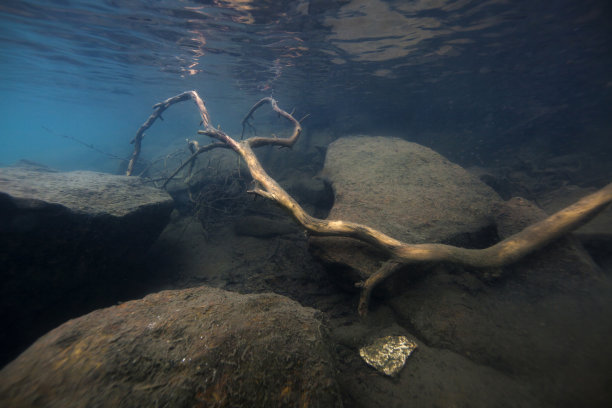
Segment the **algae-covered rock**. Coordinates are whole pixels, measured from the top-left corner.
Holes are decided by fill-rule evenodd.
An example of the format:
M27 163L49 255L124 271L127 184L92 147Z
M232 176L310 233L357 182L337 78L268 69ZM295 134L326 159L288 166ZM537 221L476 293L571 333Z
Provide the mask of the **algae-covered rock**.
M0 372L0 406L39 407L195 407L335 407L341 404L324 330L315 310L303 307L287 298L272 294L245 295L204 287L183 290L166 291L95 312L66 323L44 336Z

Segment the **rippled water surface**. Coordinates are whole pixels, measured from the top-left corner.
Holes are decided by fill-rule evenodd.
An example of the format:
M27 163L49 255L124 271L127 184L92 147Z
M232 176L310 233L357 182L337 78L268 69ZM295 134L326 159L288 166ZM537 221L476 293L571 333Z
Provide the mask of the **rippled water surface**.
M435 231L431 239L468 248L487 248L534 222L567 206L612 181L612 0L0 0L0 168L25 159L62 170L86 169L124 175L134 147L129 143L157 103L188 90L197 90L205 102L213 124L238 139L245 114L260 98L273 96L281 107L302 121L303 131L292 150L259 146L256 153L264 168L313 216L365 222L396 238L425 241L418 229ZM574 236L541 249L543 226L518 237L533 237L539 252L505 268L486 270L447 264L407 265L372 294L369 318L358 318L356 282L369 276L319 262L315 257L371 269L391 273L397 258L380 257L364 245L338 258L329 256L283 212L265 199L254 201L244 190L258 189L239 160L219 149L201 156L168 184L175 206L167 225L162 210L145 230L153 246L108 244L116 228L137 230L157 204L142 207L122 219L76 214L88 227L57 228L61 206L50 206L49 214L19 207L6 195L7 178L0 182L0 274L6 307L0 307L0 364L9 361L54 325L94 309L160 290L208 284L241 293L276 292L321 312L330 330L330 349L337 354L337 374L346 407L429 406L611 406L612 324L612 216L604 211ZM146 132L136 172L159 186L191 155L185 139L210 142L198 133L202 119L191 101L171 106ZM130 353L108 372L109 381L126 376L126 389L152 396L184 390L185 380L152 380L150 369L185 370L200 354L169 358L197 346L182 327L166 343L160 333L174 324L172 316L151 332L151 344L159 344L159 361L128 339ZM393 379L379 376L357 356L367 337L411 332L419 346L403 374ZM224 390L234 387L222 371L211 365L212 377L193 377L202 404L225 405ZM274 395L309 402L298 385L310 377L300 377L301 363L274 357L288 382ZM260 135L284 136L292 130L283 118L260 110L253 120ZM393 140L361 137L353 146L328 148L333 141L351 135L397 137L429 147L467 170L472 176L420 148ZM94 349L71 335L59 341L75 345L76 365L96 378L108 379L85 362ZM248 358L257 348L235 349L227 361L211 341L221 363L244 378L233 358L259 370ZM115 271L113 249L87 247L115 247L141 253L143 258ZM19 385L30 398L38 391L61 395L54 387ZM199 307L187 323L219 316ZM19 189L39 173L15 171ZM63 370L71 354L51 350ZM253 334L269 313L267 307L254 321ZM97 203L101 200L94 190L82 194ZM265 360L273 348L264 338ZM86 380L75 379L87 395ZM415 235L399 237L402 227ZM421 257L421 246L408 251ZM303 336L290 334L287 344Z
M288 107L310 115L309 126L342 126L348 131L377 131L419 135L430 131L461 134L471 150L492 150L546 134L545 145L554 137L554 149L571 150L580 138L601 139L600 133L610 128L609 106L612 101L612 15L610 2L602 0L572 1L368 0L255 1L245 0L176 1L5 1L0 4L0 60L3 119L0 161L7 164L23 156L47 157L35 149L57 147L59 156L74 159L83 148L63 136L77 137L123 154L120 142L131 137L154 103L187 89L197 89L204 97L216 121L231 131L254 100L272 94ZM172 130L181 137L193 127L180 125L184 118L178 112ZM429 141L451 151L458 141Z

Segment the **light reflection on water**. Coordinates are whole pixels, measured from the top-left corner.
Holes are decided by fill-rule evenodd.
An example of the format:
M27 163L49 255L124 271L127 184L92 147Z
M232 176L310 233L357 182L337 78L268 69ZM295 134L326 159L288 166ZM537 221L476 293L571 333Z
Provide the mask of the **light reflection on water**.
M74 101L84 92L90 100L149 95L142 103L148 105L185 90L197 89L207 98L237 110L232 101L245 98L250 102L269 94L287 101L288 106L299 105L311 115L311 125L342 122L364 131L384 124L398 131L419 131L432 126L469 130L490 138L543 111L554 112L556 122L571 116L587 123L606 123L607 114L602 107L611 104L612 37L608 24L612 16L610 2L603 0L540 2L527 1L422 0L254 1L249 0L165 1L130 0L126 1L8 1L0 3L1 91L51 100Z
M527 52L540 45L553 46L558 34L570 35L573 30L583 29L588 24L602 24L608 10L603 2L557 2L556 6L538 6L525 1L410 1L359 0L331 2L311 1L284 2L239 0L229 1L142 1L8 1L0 5L1 24L0 45L4 56L3 69L6 76L2 87L19 87L26 75L29 84L56 81L64 77L89 86L102 82L127 87L134 81L146 84L180 80L190 76L205 81L216 76L236 82L238 88L247 91L266 91L315 79L328 89L336 84L333 71L339 70L355 84L376 77L397 80L411 78L416 66L426 66L433 73L422 80L437 81L449 72L460 75L461 57L466 55L476 63L484 57L500 57L502 64L507 57L503 55L518 47ZM488 72L497 68L484 64L476 70ZM39 66L45 67L45 73L33 74ZM590 48L595 54L606 50ZM560 51L572 49L558 45Z

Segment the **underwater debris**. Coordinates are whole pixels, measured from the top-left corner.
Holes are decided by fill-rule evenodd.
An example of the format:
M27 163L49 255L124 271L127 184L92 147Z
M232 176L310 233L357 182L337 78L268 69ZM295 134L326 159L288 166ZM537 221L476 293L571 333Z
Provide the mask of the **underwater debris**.
M418 346L415 342L411 341L405 336L387 336L376 339L372 344L363 347L359 349L359 353L363 360L378 371L388 376L396 376L402 369L405 365L407 359Z

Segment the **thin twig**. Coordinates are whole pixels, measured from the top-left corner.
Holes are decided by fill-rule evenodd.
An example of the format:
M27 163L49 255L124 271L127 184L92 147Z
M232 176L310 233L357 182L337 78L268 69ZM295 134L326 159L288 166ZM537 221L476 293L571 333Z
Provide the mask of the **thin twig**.
M102 150L94 145L83 141L73 136L68 135L64 134L58 134L49 128L43 125L42 128L49 133L55 136L60 137L74 141L96 152L106 156L112 159L121 161L126 162L128 160Z
M206 151L211 150L215 148L228 148L228 146L219 142L215 142L217 143L212 143L207 145L198 147L187 160L172 173L166 180L163 184L161 188L165 188L168 183L188 164L189 164L200 154Z

